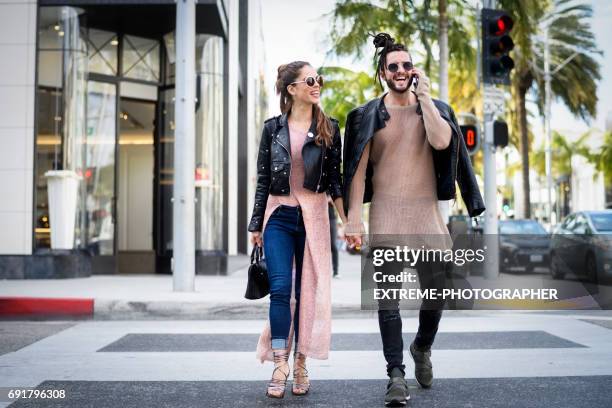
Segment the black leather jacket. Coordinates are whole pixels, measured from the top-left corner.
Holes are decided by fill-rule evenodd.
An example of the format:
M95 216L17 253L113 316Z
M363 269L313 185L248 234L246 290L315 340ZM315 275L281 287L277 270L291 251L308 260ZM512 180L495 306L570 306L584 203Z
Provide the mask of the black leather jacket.
M443 102L433 98L434 104L440 113L441 117L450 125L452 132L452 138L448 148L441 150L432 149L437 185L437 195L439 200L448 200L456 198L456 190L455 181L459 184L462 196L470 216L474 217L482 213L485 209L484 203L476 181L468 152L452 108ZM351 182L356 170L364 148L375 132L386 126L389 115L383 101L384 95L350 111L348 115L344 137L343 171L345 180L343 193L344 199L344 209L347 216ZM367 164L364 202L370 202L373 194L372 181L373 169L371 163ZM417 114L422 115L420 103L417 108Z
M289 131L287 124L287 113L266 120L261 138L257 162L257 182L254 207L248 231L261 231L268 195L290 195L290 189L291 153ZM321 193L327 191L334 200L342 195L342 178L340 169L342 149L338 121L332 118L333 143L330 147L318 146L315 141L316 131L316 119L314 117L302 150L305 174L303 187L314 192ZM327 212L323 215L327 216Z

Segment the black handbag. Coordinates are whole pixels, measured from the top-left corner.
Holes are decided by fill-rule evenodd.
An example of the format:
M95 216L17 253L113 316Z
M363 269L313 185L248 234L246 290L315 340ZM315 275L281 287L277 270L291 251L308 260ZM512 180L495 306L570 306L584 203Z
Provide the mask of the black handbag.
M248 272L248 280L245 294L245 298L253 300L262 298L269 294L270 290L269 282L266 264L265 260L262 256L263 249L259 245L255 245L251 254L251 263Z

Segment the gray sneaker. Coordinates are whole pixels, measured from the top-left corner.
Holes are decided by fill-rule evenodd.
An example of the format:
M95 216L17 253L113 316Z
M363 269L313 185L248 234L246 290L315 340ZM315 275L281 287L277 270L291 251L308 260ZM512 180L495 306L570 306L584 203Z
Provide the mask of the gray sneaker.
M410 396L407 383L402 372L399 368L393 368L389 380L385 397L385 405L391 407L398 407L406 405L406 401L410 399Z
M424 388L430 388L432 384L433 380L433 375L432 364L430 359L431 355L431 350L423 351L419 350L413 341L410 346L410 352L414 361L415 365L415 377L418 383Z

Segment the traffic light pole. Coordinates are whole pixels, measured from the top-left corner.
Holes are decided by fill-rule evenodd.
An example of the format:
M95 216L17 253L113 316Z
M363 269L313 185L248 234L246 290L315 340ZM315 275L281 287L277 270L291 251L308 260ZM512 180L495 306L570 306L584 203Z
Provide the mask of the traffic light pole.
M496 279L499 273L499 248L498 233L496 181L496 148L493 142L493 133L494 113L491 108L491 105L484 95L483 102L484 126L483 151L485 203L487 209L484 213L485 220L484 225L484 243L486 247L484 263L484 275L485 279ZM493 8L497 5L495 0L485 0L484 4L486 8ZM483 49L487 44L482 44ZM482 53L478 57L483 58Z
M550 98L551 94L550 54L549 37L549 24L546 22L544 37L544 66L545 88L545 132L546 136L545 145L545 164L547 179L547 207L546 209L547 221L552 228L553 224L552 215L552 193L553 189L552 170L552 135L550 122L551 112L551 102Z
M493 135L494 113L484 111L484 118L483 162L484 166L484 190L486 210L484 214L485 219L484 224L484 242L486 246L484 265L484 277L487 279L494 279L498 276L499 270L499 253L498 230L497 208L496 153L496 147L493 142Z

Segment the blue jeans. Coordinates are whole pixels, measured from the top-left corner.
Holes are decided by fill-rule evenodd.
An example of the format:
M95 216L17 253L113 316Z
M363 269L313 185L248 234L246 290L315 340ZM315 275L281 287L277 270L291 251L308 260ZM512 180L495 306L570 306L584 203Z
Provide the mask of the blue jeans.
M291 322L290 302L292 287L292 270L294 254L296 265L295 290L296 305L294 315L294 329L296 346L298 339L300 285L306 234L300 206L295 207L280 205L273 212L268 219L263 236L264 250L270 285L270 306L269 315L271 330L272 349L286 349L288 345L288 339Z

